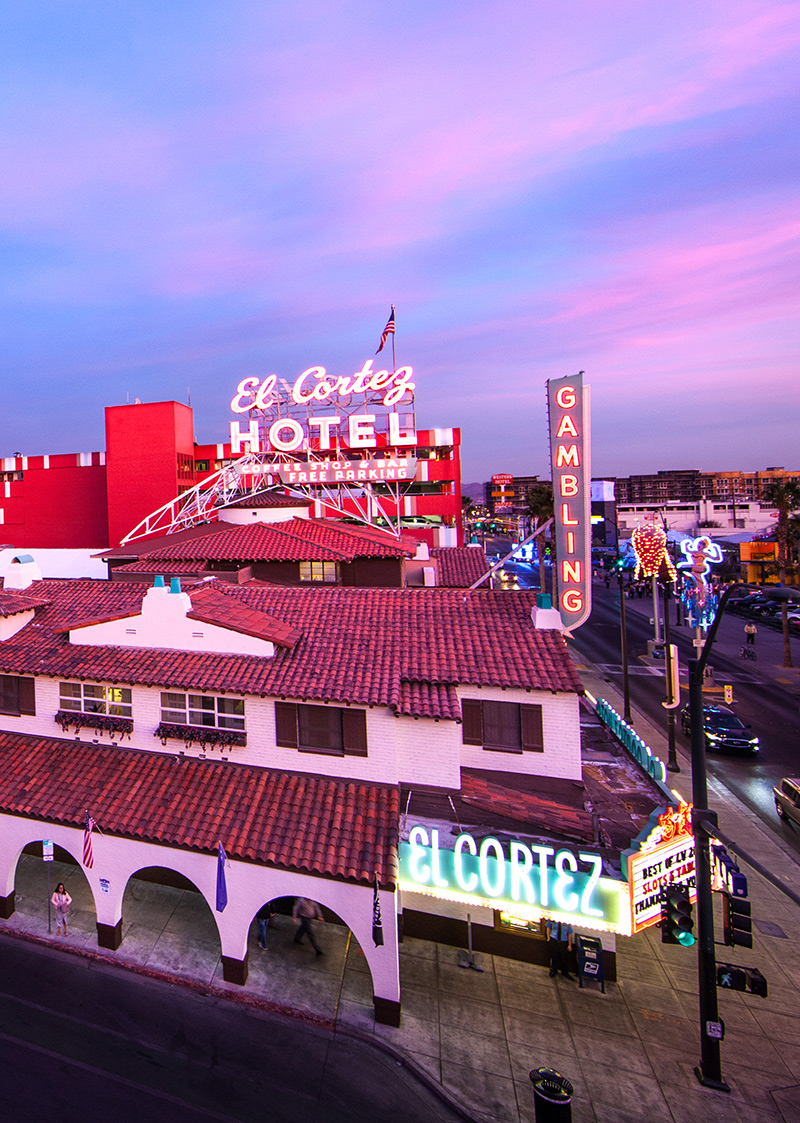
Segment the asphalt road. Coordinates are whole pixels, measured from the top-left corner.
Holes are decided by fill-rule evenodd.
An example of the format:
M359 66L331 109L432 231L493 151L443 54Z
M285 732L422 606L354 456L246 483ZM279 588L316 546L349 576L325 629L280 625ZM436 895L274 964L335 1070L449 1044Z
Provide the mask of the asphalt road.
M733 684L735 701L732 708L760 739L761 751L757 757L708 754L708 769L784 840L788 848L800 855L800 832L776 819L772 789L783 777L800 775L800 676L781 684L759 670L759 663L741 661L737 654L742 642L743 618L732 614L723 619L710 661L715 670L716 684ZM580 655L603 667L606 677L622 690L618 588L594 584L592 618L578 630L572 642ZM666 732L666 716L660 702L665 698L663 678L634 672L630 677L631 702ZM637 657L646 653L647 640L653 636L653 626L637 609L646 603L635 600L627 614L629 665L634 669L642 666ZM757 647L761 663L780 664L780 634L759 626ZM689 628L674 628L675 606L671 607L672 641L678 644L682 667L693 656ZM677 742L689 751L689 738L682 734L677 720ZM793 659L800 666L800 644L793 639ZM685 704L689 699L684 675L682 697ZM721 696L715 695L714 700L722 702Z
M7 937L0 937L0 1069L4 1072L1 1115L4 1123L86 1123L87 1119L98 1121L164 1123L285 1123L434 1122L460 1119L390 1056L357 1041L187 989Z

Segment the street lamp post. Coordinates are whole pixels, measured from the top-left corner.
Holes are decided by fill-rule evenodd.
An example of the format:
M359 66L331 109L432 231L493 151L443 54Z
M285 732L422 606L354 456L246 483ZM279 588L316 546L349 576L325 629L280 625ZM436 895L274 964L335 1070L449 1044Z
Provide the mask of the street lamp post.
M623 675L624 710L623 717L624 721L630 725L633 724L630 706L630 693L627 636L625 591L622 570L618 574L620 605L620 640Z
M693 805L692 821L695 844L696 888L697 896L699 1001L701 1048L701 1060L695 1071L701 1083L719 1090L730 1091L722 1076L717 993L713 903L710 873L709 841L717 822L716 814L708 809L706 756L702 693L705 670L722 617L735 587L731 587L724 592L698 658L689 661L689 709L690 713ZM772 599L787 600L797 596L797 590L777 588L769 593Z
M666 582L664 596L665 661L666 695L668 741L668 757L667 770L678 774L681 770L677 758L675 734L675 704L679 703L680 691L678 687L678 698L673 697L673 668L672 663L673 657L669 616L670 604L670 583Z

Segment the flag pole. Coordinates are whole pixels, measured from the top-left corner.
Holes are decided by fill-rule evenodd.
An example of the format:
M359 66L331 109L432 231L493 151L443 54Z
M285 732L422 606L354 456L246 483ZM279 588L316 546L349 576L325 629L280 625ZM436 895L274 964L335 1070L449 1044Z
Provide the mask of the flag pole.
M395 325L395 329L392 333L392 341L393 363L394 370L397 369L395 349L396 323L395 307L396 306L392 305L392 318Z

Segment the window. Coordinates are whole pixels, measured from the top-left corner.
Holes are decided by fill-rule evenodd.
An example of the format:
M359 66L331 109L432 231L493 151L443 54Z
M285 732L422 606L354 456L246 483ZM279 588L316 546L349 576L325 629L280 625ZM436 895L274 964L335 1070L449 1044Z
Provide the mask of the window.
M90 714L100 714L126 718L132 718L131 689L119 687L82 683L60 683L60 710L65 711L72 711Z
M244 699L166 692L161 693L161 722L172 724L238 730L245 730Z
M17 716L22 715L35 715L35 680L31 678L23 678L11 675L0 675L0 713Z
M276 726L276 742L279 746L297 749L304 752L313 752L341 756L346 755L367 756L366 712L362 710L321 705L312 705L275 702Z
M335 583L337 580L337 569L336 562L330 561L314 561L310 562L300 562L300 578L301 582L314 582Z
M542 706L495 701L463 699L462 704L462 739L464 744L483 746L485 750L517 753L527 751L544 752L542 713Z
M208 472L210 469L210 461L206 459L207 460L199 460L195 461L195 471L199 473L200 472Z

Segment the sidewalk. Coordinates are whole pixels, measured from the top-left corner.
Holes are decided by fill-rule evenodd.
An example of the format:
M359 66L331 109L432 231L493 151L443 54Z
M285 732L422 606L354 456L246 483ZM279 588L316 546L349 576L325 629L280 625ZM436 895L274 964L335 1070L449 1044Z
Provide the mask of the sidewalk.
M730 1095L700 1088L692 1071L699 1058L696 950L661 944L657 927L618 943L618 983L606 985L606 994L559 977L551 980L546 969L484 955L484 974L458 968L457 949L409 938L401 945L402 1025L397 1029L373 1023L371 982L363 954L346 929L335 925L319 926L324 958L292 943L295 930L289 917L277 916L269 932L269 951L261 951L251 933L249 979L245 989L223 984L214 920L199 894L135 881L126 893L124 942L118 952L100 952L100 958L227 992L241 1000L261 1000L390 1047L475 1120L532 1123L535 1109L528 1071L546 1064L561 1071L574 1085L573 1118L577 1123L748 1123L800 1121L800 1006L795 978L800 968L800 909L746 868L754 917L753 951L718 947L719 960L759 967L769 982L768 999L720 991L720 1011L727 1028L722 1048L723 1072L732 1090ZM75 900L69 941L47 934L47 869L41 859L23 855L17 875L17 912L0 927L97 956L94 914L85 880L76 868L52 863L51 884L62 878ZM709 795L723 829L791 885L798 884L798 867L792 856L713 780ZM620 694L593 668L580 668L587 689L621 707ZM637 715L636 728L656 753L666 759L665 737ZM677 790L691 797L689 761L682 755ZM767 932L757 930L765 920L774 926Z

